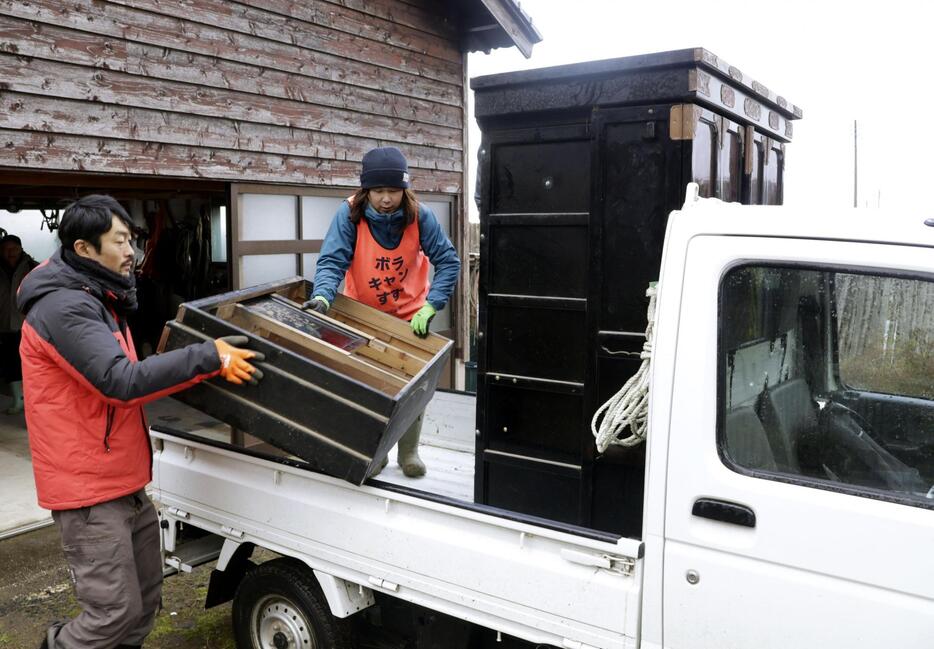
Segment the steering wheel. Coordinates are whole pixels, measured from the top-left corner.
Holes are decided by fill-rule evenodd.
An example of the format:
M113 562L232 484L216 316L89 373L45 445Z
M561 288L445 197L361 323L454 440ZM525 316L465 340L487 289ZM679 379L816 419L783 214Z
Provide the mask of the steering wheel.
M818 400L818 422L819 438L818 445L821 458L832 458L839 462L839 466L829 466L830 470L844 482L894 491L931 494L929 498L934 498L934 487L929 488L922 484L919 472L900 461L874 439L864 418L848 406L824 397Z

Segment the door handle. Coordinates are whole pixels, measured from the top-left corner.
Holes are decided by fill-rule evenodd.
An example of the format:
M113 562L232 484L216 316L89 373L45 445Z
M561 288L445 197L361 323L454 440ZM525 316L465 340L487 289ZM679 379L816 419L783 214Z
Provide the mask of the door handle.
M694 502L691 515L737 525L754 528L756 524L756 516L754 511L748 506L710 498L700 498Z

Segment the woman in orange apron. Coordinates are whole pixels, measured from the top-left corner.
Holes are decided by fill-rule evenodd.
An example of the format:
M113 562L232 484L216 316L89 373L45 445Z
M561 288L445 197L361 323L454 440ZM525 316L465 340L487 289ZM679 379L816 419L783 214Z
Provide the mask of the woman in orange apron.
M431 320L447 303L454 291L461 264L456 251L431 210L418 202L410 187L407 160L396 147L381 147L364 154L359 188L352 197L342 203L333 220L323 243L314 278L314 294L304 307L323 313L327 312L342 280L345 284L343 293L353 299L410 322L415 335L427 336ZM420 415L398 443L398 461L406 477L417 477L425 474L425 466L417 453L422 420ZM434 280L429 282L429 263L435 267Z

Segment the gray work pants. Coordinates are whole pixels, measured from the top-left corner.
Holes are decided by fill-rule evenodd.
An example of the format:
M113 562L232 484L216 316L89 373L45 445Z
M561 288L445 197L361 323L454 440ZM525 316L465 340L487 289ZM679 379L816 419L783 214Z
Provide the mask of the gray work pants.
M161 600L162 573L158 521L154 506L142 489L134 494L85 508L53 512L53 518L61 534L64 552L77 592L77 598L83 610L79 615L60 628L50 649L112 649L120 645L140 646L153 627Z

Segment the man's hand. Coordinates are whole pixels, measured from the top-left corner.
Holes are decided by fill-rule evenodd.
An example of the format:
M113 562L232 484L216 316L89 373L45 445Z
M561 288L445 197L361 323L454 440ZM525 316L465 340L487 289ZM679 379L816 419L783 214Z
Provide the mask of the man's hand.
M431 321L437 313L435 309L430 303L426 303L411 319L411 327L414 333L420 337L427 337L429 330L429 326Z
M219 338L214 341L217 349L221 364L220 375L229 382L240 385L246 382L256 385L263 377L262 371L252 365L247 359L261 362L265 360L264 354L240 348L248 343L249 339L245 336L239 335L233 335Z
M301 308L305 310L310 310L322 314L326 314L330 307L329 302L321 296L314 296L312 299L303 303Z

